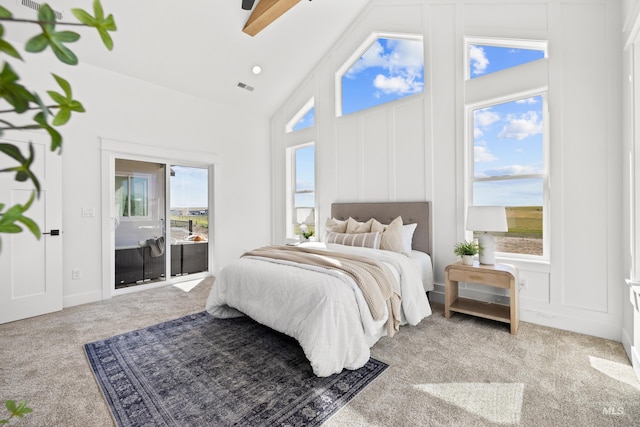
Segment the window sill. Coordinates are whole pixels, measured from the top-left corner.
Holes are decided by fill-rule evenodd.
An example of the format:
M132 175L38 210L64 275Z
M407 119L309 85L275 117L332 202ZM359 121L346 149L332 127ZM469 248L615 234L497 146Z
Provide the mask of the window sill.
M532 271L544 273L550 273L550 261L545 259L527 259L504 256L496 256L496 261L499 263L510 264L515 266L521 270Z

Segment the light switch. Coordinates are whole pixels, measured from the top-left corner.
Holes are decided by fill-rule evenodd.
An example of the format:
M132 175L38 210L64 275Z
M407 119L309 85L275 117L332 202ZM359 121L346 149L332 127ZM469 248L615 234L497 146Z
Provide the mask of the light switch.
M94 217L95 215L95 213L94 208L88 208L84 207L86 208L82 208L82 216L85 217Z

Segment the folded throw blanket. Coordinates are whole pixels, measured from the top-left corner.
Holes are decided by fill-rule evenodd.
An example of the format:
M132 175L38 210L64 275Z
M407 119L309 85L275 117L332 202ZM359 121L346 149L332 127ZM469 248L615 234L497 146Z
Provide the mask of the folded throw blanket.
M150 248L152 257L158 257L163 255L164 254L165 244L164 237L160 236L162 237L151 239L147 239L146 243Z

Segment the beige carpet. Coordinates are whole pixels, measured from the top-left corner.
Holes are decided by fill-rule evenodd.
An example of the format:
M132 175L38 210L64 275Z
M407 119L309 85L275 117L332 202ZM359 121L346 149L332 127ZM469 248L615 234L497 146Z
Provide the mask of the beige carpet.
M505 425L540 426L640 426L640 387L620 343L521 322L519 335L511 336L506 325L457 314L447 321L442 315L442 306L434 305L434 314L416 327L403 327L393 339L383 338L372 350L372 356L389 364L389 368L349 404L328 421L324 426L482 426ZM84 356L83 344L202 310L213 280L208 279L192 289L169 287L117 297L107 301L69 308L64 311L8 324L0 325L0 399L27 399L34 412L17 424L23 426L109 426L114 423Z

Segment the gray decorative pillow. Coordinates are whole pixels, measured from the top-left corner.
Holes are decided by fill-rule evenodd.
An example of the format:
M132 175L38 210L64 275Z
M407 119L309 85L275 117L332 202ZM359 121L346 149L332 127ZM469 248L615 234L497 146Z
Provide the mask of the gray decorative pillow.
M329 232L326 237L326 243L333 243L350 246L364 247L376 249L380 248L382 233L378 232L364 233L353 233L353 234Z

